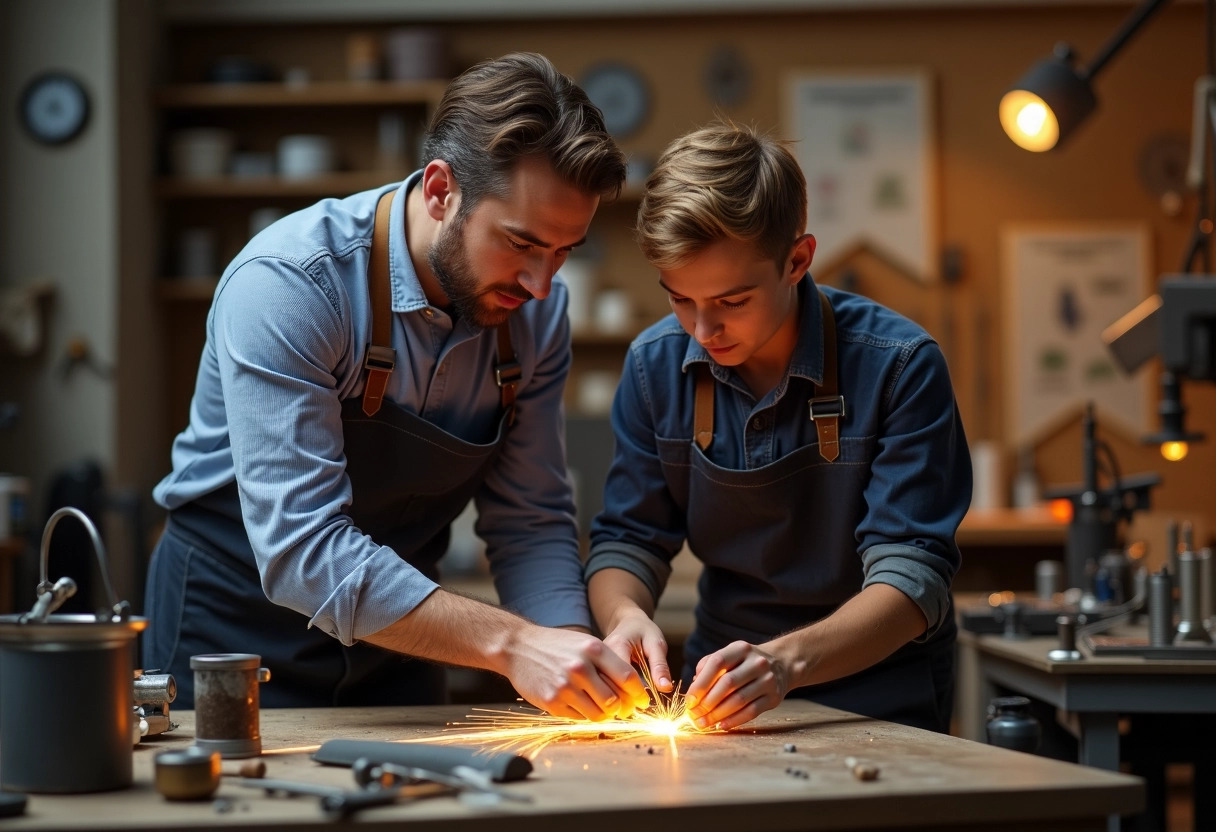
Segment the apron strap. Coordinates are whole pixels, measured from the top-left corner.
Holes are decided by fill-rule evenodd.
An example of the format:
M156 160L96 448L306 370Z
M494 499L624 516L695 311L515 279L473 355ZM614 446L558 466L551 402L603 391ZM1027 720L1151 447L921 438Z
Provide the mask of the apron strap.
M364 366L368 373L362 400L362 410L368 416L374 416L381 407L389 378L395 367L395 351L391 346L391 298L389 274L389 249L388 242L390 209L394 191L389 191L382 195L377 204L371 253L367 277L372 309L372 324L371 341L366 348Z
M824 384L814 386L817 395L808 400L809 417L815 424L818 436L820 455L827 462L834 462L839 457L839 421L846 416L845 398L838 391L838 371L837 344L834 315L831 305L826 296L820 290L820 296L823 324L824 366Z
M395 351L391 346L391 294L389 272L389 254L390 208L395 191L389 191L381 196L377 204L370 259L367 277L372 309L372 334L365 353L364 367L368 372L362 403L362 411L369 417L374 416L381 408L388 381L395 367ZM494 368L495 380L501 391L502 408L508 415L507 425L514 425L516 389L522 373L511 343L509 321L497 326L497 353L499 361Z
M694 422L694 440L704 453L712 442L713 438L715 382L707 363L699 362L693 366L696 374L695 385Z
M839 420L845 417L845 398L838 393L838 368L834 314L828 298L820 290L819 295L823 319L824 367L824 384L815 386L816 395L808 401L810 419L815 423L818 435L820 454L825 461L832 462L839 457ZM714 416L714 379L707 364L699 362L695 366L694 440L703 452L712 444Z
M515 356L510 335L509 319L497 327L497 352L498 362L494 367L495 380L500 389L502 409L507 413L507 426L513 426L515 418L515 403L517 387L522 375L521 367Z

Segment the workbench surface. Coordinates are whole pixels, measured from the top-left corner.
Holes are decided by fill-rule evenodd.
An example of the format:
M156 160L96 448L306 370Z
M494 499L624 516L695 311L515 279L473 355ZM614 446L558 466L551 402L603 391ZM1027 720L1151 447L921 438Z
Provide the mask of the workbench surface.
M255 830L406 824L408 830L456 832L531 832L561 829L579 832L716 831L887 829L1033 829L1037 831L1103 828L1107 814L1134 812L1144 805L1141 780L860 717L802 701L789 701L736 732L679 737L675 755L665 737L639 741L594 739L550 745L535 757L530 778L504 787L533 797L533 803L504 803L492 808L469 807L449 795L367 810L341 825L325 821L316 798L271 796L225 777L214 800L197 803L167 802L153 789L153 758L158 751L186 746L192 741L193 712L171 712L178 730L143 741L134 751L135 786L115 792L65 796L31 795L25 817L0 820L0 830L193 830L208 828ZM309 754L327 739L398 740L435 736L470 712L469 705L413 708L261 710L261 730L269 778L354 787L351 770L314 763ZM878 780L858 781L844 763L850 756L880 767Z

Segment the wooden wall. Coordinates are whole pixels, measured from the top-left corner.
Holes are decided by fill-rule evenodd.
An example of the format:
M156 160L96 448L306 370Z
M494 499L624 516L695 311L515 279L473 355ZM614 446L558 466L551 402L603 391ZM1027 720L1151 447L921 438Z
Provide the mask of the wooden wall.
M735 47L752 69L751 93L741 105L723 114L767 128L781 129L783 78L797 69L912 67L927 70L935 80L940 244L959 249L964 271L956 285L897 286L878 276L869 281L874 296L925 321L946 349L969 439L1000 439L1005 433L1002 363L1000 230L1005 224L1064 220L1145 222L1151 230L1155 274L1176 272L1195 211L1193 196L1178 216L1169 216L1138 180L1138 158L1147 141L1166 132L1190 136L1192 87L1204 66L1203 8L1199 3L1175 3L1162 10L1100 74L1096 86L1101 106L1064 149L1046 155L1017 149L1002 133L996 117L997 101L1010 84L1061 39L1074 45L1083 61L1093 56L1129 11L1130 4L774 14L439 23L449 34L458 67L513 50L539 50L576 78L596 62L624 59L647 76L653 106L647 125L622 143L629 153L655 157L672 138L711 119L715 111L701 81L706 59L720 44ZM1125 473L1160 470L1166 481L1156 494L1158 509L1216 516L1210 472L1216 467L1216 391L1209 385L1187 385L1190 425L1214 435L1181 463L1164 463L1154 450L1116 436L1111 438ZM632 293L643 317L652 319L666 312L665 298L630 241L627 226L632 204L605 208L618 213L606 231L609 275ZM1050 484L1080 481L1079 430L1065 429L1046 440L1037 457L1041 477ZM282 27L297 38L289 49L306 62L323 53L340 62L342 35L355 31L387 31L368 24ZM232 51L240 51L242 34L227 30ZM266 41L265 27L250 27L250 36ZM189 60L190 50L183 47L177 59Z

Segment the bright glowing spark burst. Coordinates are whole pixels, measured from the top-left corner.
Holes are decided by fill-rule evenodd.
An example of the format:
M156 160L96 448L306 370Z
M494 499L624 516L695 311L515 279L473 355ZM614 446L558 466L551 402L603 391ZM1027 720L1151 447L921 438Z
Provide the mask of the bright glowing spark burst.
M665 694L655 688L646 664L643 660L640 664L643 679L651 693L651 704L647 709L625 719L614 719L598 722L550 715L529 706L519 709L496 709L474 708L467 721L450 723L449 730L440 736L416 741L422 742L451 743L467 741L485 744L487 752L511 752L533 759L546 747L553 743L595 739L619 741L666 737L673 758L678 758L677 736L712 732L697 729L687 712L687 703L677 684L672 693Z

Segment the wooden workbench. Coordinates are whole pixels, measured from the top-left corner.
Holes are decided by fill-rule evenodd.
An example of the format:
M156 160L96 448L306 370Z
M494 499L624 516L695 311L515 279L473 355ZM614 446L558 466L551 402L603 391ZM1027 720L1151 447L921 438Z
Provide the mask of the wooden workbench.
M528 832L575 829L579 832L671 832L688 828L708 832L873 829L1007 830L1033 828L1038 832L1102 828L1106 814L1137 811L1144 801L1140 780L855 716L806 702L788 702L735 733L680 738L675 756L663 738L648 742L593 740L549 746L535 758L533 775L506 788L532 796L534 802L478 810L447 796L368 810L334 829L403 824L419 832ZM315 798L269 796L225 778L216 796L226 802L167 803L153 789L153 757L158 750L190 744L193 713L173 713L181 728L145 742L135 750L135 787L117 792L70 796L31 796L27 816L0 821L3 830L195 830L208 827L235 830L311 829L325 822ZM314 745L331 738L398 740L437 735L448 721L462 719L468 708L448 706L423 708L262 710L261 723L268 777L353 787L350 770L316 765L308 756ZM857 781L843 763L849 755L873 763L882 769L877 781Z

